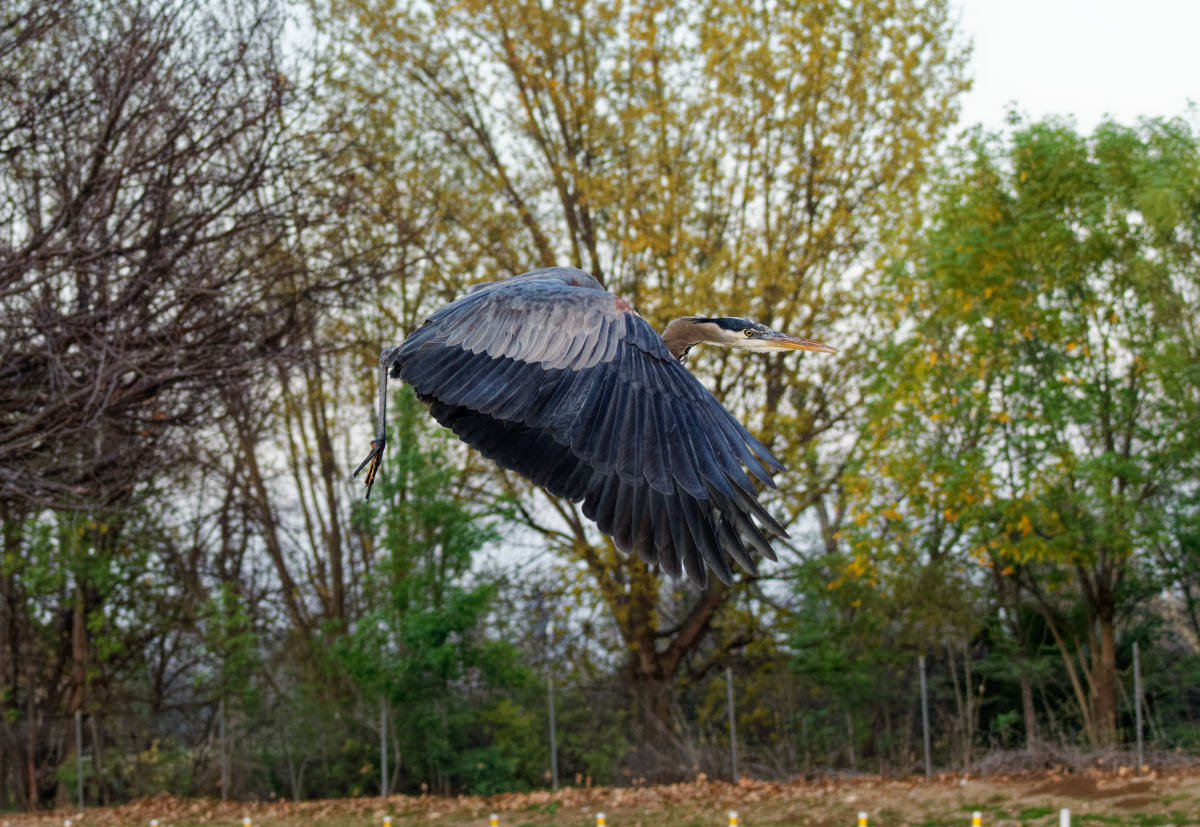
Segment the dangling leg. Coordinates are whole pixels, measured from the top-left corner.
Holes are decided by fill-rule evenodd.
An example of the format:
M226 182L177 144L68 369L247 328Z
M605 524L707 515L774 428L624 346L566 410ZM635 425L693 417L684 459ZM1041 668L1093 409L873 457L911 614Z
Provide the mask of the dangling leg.
M388 375L392 354L396 348L384 348L381 353L379 361L379 394L377 428L375 438L371 444L371 450L367 456L354 471L352 478L357 478L364 468L368 468L364 483L367 489L365 498L368 499L378 470L381 464L386 444L386 412Z

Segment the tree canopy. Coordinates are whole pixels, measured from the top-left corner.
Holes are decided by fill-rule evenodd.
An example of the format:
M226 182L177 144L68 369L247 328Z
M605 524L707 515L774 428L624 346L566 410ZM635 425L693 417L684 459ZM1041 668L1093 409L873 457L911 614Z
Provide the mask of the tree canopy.
M1180 511L1188 511L1199 443L1194 315L1188 311L1197 290L1196 243L1200 235L1196 140L1183 121L1148 122L1135 128L1105 123L1091 136L1081 136L1065 123L1018 124L1011 137L977 135L959 151L937 195L938 204L909 261L897 265L884 277L880 312L898 334L881 344L870 448L855 473L857 551L863 560L909 557L927 567L982 566L1016 582L1041 612L1064 658L1087 737L1095 744L1111 744L1117 727L1117 626L1149 591L1140 583L1154 566L1152 550L1170 544ZM1086 621L1072 627L1061 601L1068 595L1086 609Z
M852 281L843 272L866 263L888 212L911 198L954 116L954 97L962 89L962 52L953 43L946 4L437 3L397 9L389 4L336 1L317 11L331 42L331 80L360 106L347 109L342 127L374 150L367 169L355 167L363 210L409 209L408 204L441 203L449 217L438 246L418 268L456 273L458 290L476 280L569 262L590 271L661 328L672 317L691 312L746 315L799 334L838 329L858 312ZM622 557L583 520L573 503L552 502L556 520L529 509L530 523L553 545L581 559L621 630L646 730L669 742L669 686L728 597L719 587L693 599L664 593L657 574L637 560ZM797 466L819 436L844 418L855 392L853 358L813 369L808 363L721 355L692 360L702 374L714 378L716 393ZM829 469L787 478L793 493L774 504L791 518L828 483ZM424 174L416 192L393 194L386 179L414 180L411 163L439 174ZM428 310L446 295L440 290L410 296ZM378 205L377 198L398 198L399 208ZM413 155L391 143L402 134ZM721 646L701 658L722 658Z

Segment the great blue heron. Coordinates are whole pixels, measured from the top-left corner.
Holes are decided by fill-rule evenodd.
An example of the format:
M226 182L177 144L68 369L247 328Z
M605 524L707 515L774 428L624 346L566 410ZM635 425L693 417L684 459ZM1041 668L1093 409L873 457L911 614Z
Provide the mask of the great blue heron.
M389 374L412 385L435 419L503 468L516 471L555 495L583 503L583 512L626 553L634 552L677 578L683 572L702 589L707 583L707 565L724 584L732 582L727 556L753 575L757 570L747 546L775 560L765 533L788 536L757 500L757 490L742 465L761 483L774 487L769 468L781 472L784 466L681 364L693 345L711 343L751 350L795 349L833 353L829 345L783 334L744 318L686 317L670 321L661 338L633 308L582 270L555 266L480 285L435 313L400 345L381 353L377 433L370 452L353 475L365 469L368 498L386 446L386 385Z

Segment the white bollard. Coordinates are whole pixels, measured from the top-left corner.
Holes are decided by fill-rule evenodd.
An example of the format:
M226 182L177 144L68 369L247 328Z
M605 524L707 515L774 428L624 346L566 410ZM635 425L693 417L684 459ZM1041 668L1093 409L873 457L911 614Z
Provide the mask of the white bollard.
M499 823L497 814L493 813L489 817L489 827L498 827Z
M245 816L243 819L243 827L252 827L252 822L250 816Z
M150 827L159 827L159 823L158 819L155 818L150 820Z
M388 815L383 817L383 827L391 827L392 821L390 815Z
M605 815L603 812L598 812L596 816L596 823L597 827L605 827L606 824Z
M1059 823L1060 827L1070 827L1070 812L1068 808L1061 808L1059 816Z
M982 823L982 815L980 811L974 811L972 814L972 822L971 820L972 827L981 827Z
M868 815L866 811L861 811L858 813L858 817L857 821L858 827L867 827L868 823Z
M737 811L729 811L728 815L729 819L729 827L738 827L738 815Z

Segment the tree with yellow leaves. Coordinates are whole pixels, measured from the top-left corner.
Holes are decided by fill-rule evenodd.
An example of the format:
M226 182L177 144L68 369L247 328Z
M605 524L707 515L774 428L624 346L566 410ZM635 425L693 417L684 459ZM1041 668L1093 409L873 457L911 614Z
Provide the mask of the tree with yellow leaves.
M365 147L388 145L347 186L370 200L389 190L371 183L395 178L412 184L385 197L437 204L418 269L461 286L556 263L586 268L656 325L688 312L748 315L784 330L825 335L846 330L859 307L856 272L871 266L881 228L913 198L935 148L954 118L954 98L962 89L963 52L954 44L946 2L595 2L436 2L400 5L376 0L334 0L317 6L344 115L338 129L356 134ZM664 589L658 573L636 559L623 558L587 525L572 502L550 501L550 508L526 509L528 521L550 544L582 562L620 629L644 743L660 756L674 753L670 686L730 601L719 585L695 596ZM853 409L858 364L848 335L846 357L819 366L729 354L701 355L692 362L719 397L797 469L770 505L788 521L821 498L841 459L821 442ZM362 229L386 243L392 228L380 224ZM415 296L426 311L440 303L444 295ZM704 657L725 657L720 635Z

